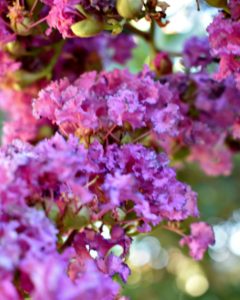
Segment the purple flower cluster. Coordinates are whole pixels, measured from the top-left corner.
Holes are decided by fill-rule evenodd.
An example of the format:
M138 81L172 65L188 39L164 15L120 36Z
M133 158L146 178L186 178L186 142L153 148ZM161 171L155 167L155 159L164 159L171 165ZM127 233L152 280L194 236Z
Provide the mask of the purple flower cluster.
M183 115L183 118L179 126L179 134L174 139L170 138L163 142L160 142L167 152L173 155L182 149L188 148L188 152L187 160L197 161L205 172L209 175L230 175L232 168L232 157L234 152L228 142L234 139L237 135L237 126L240 114L238 97L240 96L233 80L230 78L221 83L211 78L211 75L204 72L186 75L178 73L165 77L162 81L168 81L172 92L179 101L178 104Z
M63 38L71 38L75 36L72 27L74 24L78 24L78 22L82 22L89 21L88 26L95 26L94 21L100 25L104 27L104 23L106 22L105 17L106 16L110 15L110 18L120 18L115 8L116 1L110 0L101 1L77 0L40 0L48 6L49 11L46 18L49 28L47 32L49 35L53 29L57 29L61 34ZM91 28L89 36L93 36L100 32L98 30L97 28L91 32ZM86 29L82 29L83 31Z
M237 97L239 93L232 78L225 80L224 86L211 78L206 72L200 72L188 75L178 74L171 74L159 80L165 84L154 81L152 73L146 69L137 75L132 74L125 70L116 70L112 72L103 72L99 74L92 72L86 73L71 84L66 78L57 82L53 82L47 87L41 90L38 97L33 102L34 113L36 117L50 120L54 125L58 125L60 132L65 135L74 134L81 136L85 139L90 136L95 137L102 141L107 137L122 144L129 137L130 141L138 140L135 134L137 129L143 134L149 132L155 139L169 154L174 155L177 143L179 149L186 147L190 150L189 159L198 161L205 172L210 175L229 174L232 168L232 149L226 146L228 139L236 136L236 125L239 121L240 115ZM197 66L203 65L201 60ZM124 128L124 135L121 128Z
M0 249L0 277L1 295L2 299L22 299L23 294L29 294L33 300L48 299L56 299L60 297L65 300L86 299L93 297L97 299L114 299L119 291L119 286L108 276L109 272L103 272L98 269L94 260L90 258L83 258L81 253L79 253L79 243L85 243L84 237L79 236L76 240L77 246L75 251L73 248L61 254L57 253L57 231L53 225L43 212L26 206L3 205L1 210L0 223L1 240ZM111 273L116 266L121 266L121 262L113 262L111 265ZM12 284L13 280L17 282L17 290ZM121 260L117 256L116 261ZM22 290L22 294L18 292Z
M121 146L115 144L107 146L105 150L102 145L96 141L86 149L79 143L77 138L71 136L67 142L59 134L48 140L41 142L34 148L27 144L17 143L8 145L1 153L2 171L5 184L1 189L1 199L3 203L35 203L47 201L49 206L52 202L58 205L59 212L63 213L69 204L75 213L84 207L88 207L88 218L94 221L100 220L109 212L118 223L123 219L131 223L132 219L128 220L128 209L131 205L131 216L135 215L135 220L143 231L148 230L150 225L155 225L164 220L183 220L190 216L198 216L198 211L196 205L196 194L186 185L176 180L176 174L168 165L168 160L165 155L156 153L139 144L134 145L130 144ZM120 209L123 215L119 215ZM21 190L18 184L21 183Z

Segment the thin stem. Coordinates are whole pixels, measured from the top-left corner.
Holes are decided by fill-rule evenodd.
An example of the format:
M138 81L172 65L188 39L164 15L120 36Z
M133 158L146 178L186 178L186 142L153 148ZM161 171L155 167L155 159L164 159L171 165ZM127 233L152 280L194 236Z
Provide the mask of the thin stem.
M149 34L150 36L149 43L151 47L153 56L155 56L156 52L160 51L159 50L155 44L155 32L156 28L155 23L154 21L151 21L151 25Z
M183 237L185 237L184 233L180 230L174 227L168 226L169 225L164 225L161 227L167 230L175 233Z
M167 51L167 52L169 56L178 57L182 57L182 53L181 52Z
M199 0L196 0L197 10L200 11L200 4Z
M30 11L30 15L32 15L34 10L35 10L35 9L37 5L39 0L35 0L32 6Z
M132 220L126 220L118 221L118 224L125 224L129 225L143 220L143 218L139 217L141 218L137 218Z
M146 40L148 42L150 41L151 37L149 33L150 32L144 32L132 26L131 24L127 23L125 26L126 29L139 36Z
M63 127L62 128L60 124L60 131L63 136L68 137L68 134Z
M45 21L46 21L47 17L46 15L44 18L43 16L43 18L39 20L34 23L32 23L29 27L28 25L28 30L33 29L31 28L35 27Z
M132 141L132 143L135 143L139 141L144 138L150 134L151 134L151 130L150 130L146 132L141 135Z
M99 176L96 176L95 178L83 186L85 187L83 188L87 188L94 184L94 183L98 180Z
M110 136L118 143L120 143L120 140L111 133L110 132Z
M29 71L20 70L16 72L16 78L18 79L20 86L24 87L25 86L29 85L36 81L40 80L44 78L51 79L52 75L52 72L57 62L63 46L64 45L64 41L61 41L61 42L55 45L55 52L49 64L46 68L44 68L38 72L33 73L27 72Z
M115 123L109 130L103 138L104 142L109 136L110 134L111 136L111 134L117 126Z
M62 41L60 42L57 44L56 44L55 48L55 52L52 58L48 67L48 70L51 72L56 64L60 55L61 55L62 49L64 45L64 43L66 42Z

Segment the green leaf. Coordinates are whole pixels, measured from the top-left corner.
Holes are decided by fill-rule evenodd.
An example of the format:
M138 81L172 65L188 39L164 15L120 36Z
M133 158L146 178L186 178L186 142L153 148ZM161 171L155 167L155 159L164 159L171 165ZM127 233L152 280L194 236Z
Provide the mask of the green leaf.
M184 146L180 148L174 155L174 159L177 160L183 160L189 155L190 151L188 147L184 147Z
M132 138L128 133L126 134L125 134L121 140L121 144L126 144L131 143L132 139Z
M56 222L59 214L59 210L57 205L54 203L50 203L51 207L50 211L49 212L48 217L54 222Z
M88 224L88 214L86 211L82 211L78 214L76 214L70 207L64 217L63 223L64 227L65 230L72 229L76 229L78 230L82 228Z

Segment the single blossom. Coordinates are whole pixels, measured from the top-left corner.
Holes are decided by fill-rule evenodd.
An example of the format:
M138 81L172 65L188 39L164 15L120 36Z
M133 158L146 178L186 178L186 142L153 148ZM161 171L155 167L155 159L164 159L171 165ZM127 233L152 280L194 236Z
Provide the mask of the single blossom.
M62 34L63 38L73 37L74 35L71 29L71 26L79 20L84 19L84 16L80 14L80 12L76 9L75 5L79 4L79 0L54 0L52 1L48 1L47 4L50 5L50 9L49 13L47 17L47 22L51 30L53 28L57 29L61 34ZM48 33L50 33L50 30L48 30Z
M181 246L186 245L188 246L190 250L190 254L194 259L198 260L202 259L205 252L209 246L209 245L213 245L215 241L214 238L213 230L212 230L211 226L203 222L199 222L197 223L192 223L191 226L191 232L189 236L185 236L180 242Z
M184 45L183 54L183 63L187 68L196 67L200 67L204 68L208 65L213 61L213 59L210 54L210 49L209 42L207 38L208 37L198 37L194 36L187 40Z

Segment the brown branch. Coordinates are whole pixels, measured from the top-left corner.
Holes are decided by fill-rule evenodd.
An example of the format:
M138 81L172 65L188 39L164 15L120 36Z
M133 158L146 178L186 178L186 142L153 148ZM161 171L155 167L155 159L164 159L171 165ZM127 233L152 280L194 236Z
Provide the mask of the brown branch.
M196 0L197 10L200 11L200 4L199 0Z
M181 231L181 230L174 227L173 227L166 225L162 225L162 229L163 228L167 230L175 233L183 237L186 235Z
M151 36L149 32L144 32L136 28L128 23L125 26L126 29L132 33L133 33L141 37L147 41L148 43L151 39Z
M145 32L140 30L136 28L130 24L129 23L125 24L125 29L130 32L140 37L141 37L150 45L154 52L158 52L163 51L162 49L158 48L155 44L154 40L155 32L155 22L152 21L150 30L149 32ZM177 57L181 57L182 55L182 53L170 51L165 51L170 55L168 56Z

